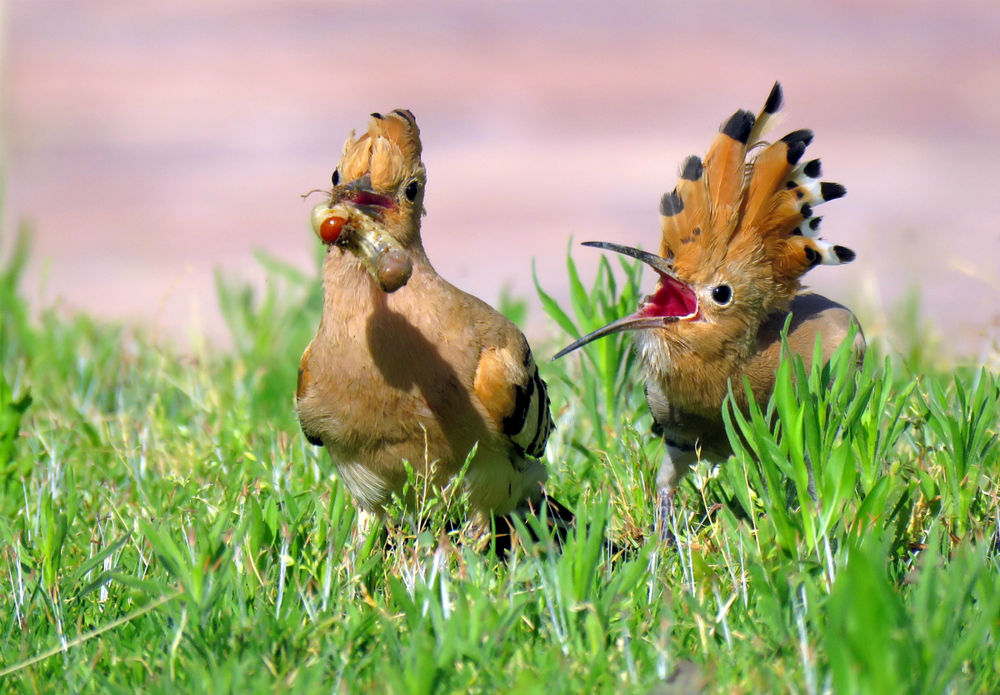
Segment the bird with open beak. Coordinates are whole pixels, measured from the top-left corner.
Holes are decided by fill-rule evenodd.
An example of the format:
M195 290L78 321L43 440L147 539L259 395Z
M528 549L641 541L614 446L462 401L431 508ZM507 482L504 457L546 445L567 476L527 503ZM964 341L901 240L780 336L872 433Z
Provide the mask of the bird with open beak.
M820 160L802 161L814 134L809 130L793 131L772 144L759 141L765 125L782 104L782 89L776 82L760 114L739 110L724 124L704 160L694 155L684 162L676 188L662 197L660 208L662 236L658 255L610 243L590 242L584 244L634 257L649 265L659 277L653 293L642 300L637 312L587 335L557 354L556 359L598 338L621 331L633 331L655 432L661 433L667 449L657 478L661 535L667 536L666 518L681 479L699 458L720 461L732 454L722 418L722 404L731 386L736 405L745 411L748 405L743 378L750 382L754 400L764 406L772 395L781 349L780 333L790 312L792 316L787 339L790 350L811 365L816 338L820 336L823 360L828 360L848 334L855 317L848 309L819 295L801 292L800 278L818 264L837 265L854 260L853 250L818 239L820 220L813 208L846 193L842 185L822 181ZM860 360L866 346L860 328L853 339Z
M480 300L450 285L432 267L420 239L426 176L417 124L410 111L396 110L385 115L374 113L366 134L349 137L333 177L329 199L313 209L313 230L328 247L323 265L324 303L318 332L301 359L295 403L301 426L310 443L327 448L341 480L364 509L381 515L394 494L403 498L408 464L440 489L458 474L475 446L464 480L472 512L483 527L489 526L491 515L502 516L548 503L551 511L557 506L542 494L547 472L541 460L552 424L545 382L540 378L525 337L513 323ZM401 501L414 505L412 494Z

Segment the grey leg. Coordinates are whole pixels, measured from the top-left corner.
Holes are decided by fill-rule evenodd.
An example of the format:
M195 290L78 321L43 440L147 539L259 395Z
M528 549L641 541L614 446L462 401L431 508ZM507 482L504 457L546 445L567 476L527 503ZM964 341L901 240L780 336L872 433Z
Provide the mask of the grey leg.
M673 541L673 537L670 531L670 523L674 509L674 497L680 482L690 469L699 459L698 453L693 445L687 446L683 445L679 446L674 442L666 442L666 451L657 477L658 497L656 528L654 529L665 544Z

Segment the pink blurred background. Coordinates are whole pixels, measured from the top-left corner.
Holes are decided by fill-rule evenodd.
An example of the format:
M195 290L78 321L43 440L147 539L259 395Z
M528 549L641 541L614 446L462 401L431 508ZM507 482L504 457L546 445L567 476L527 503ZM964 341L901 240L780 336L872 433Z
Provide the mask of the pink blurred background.
M965 352L979 348L1000 322L1000 3L987 2L647 3L517 1L489 3L325 2L302 0L184 0L126 3L107 0L12 0L6 5L4 93L7 185L4 246L20 219L32 223L36 240L27 293L42 304L56 301L106 317L146 323L184 345L193 329L224 345L227 333L216 308L212 269L263 280L251 251L260 248L307 270L312 267L308 190L326 186L349 130L364 129L369 111L410 108L422 128L428 177L424 242L439 272L461 287L495 303L503 286L533 302L531 331L545 331L529 274L534 257L543 285L558 298L567 297L565 254L569 237L657 246L657 199L673 185L683 156L704 152L718 127L736 108L758 109L775 78L785 86L786 104L780 132L808 126L818 134L808 154L823 157L826 178L846 184L849 196L822 208L826 238L856 249L860 260L844 268L819 268L809 275L810 285L848 304L892 310L910 287L921 287L925 315ZM599 252L578 247L573 254L590 275ZM868 311L869 331L878 331L880 317Z

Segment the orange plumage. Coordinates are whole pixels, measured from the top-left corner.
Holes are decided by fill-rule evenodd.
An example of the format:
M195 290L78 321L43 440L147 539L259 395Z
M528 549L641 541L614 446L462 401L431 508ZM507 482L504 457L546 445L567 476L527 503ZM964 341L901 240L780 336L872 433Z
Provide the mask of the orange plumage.
M596 338L623 330L634 330L650 408L668 447L658 481L663 499L668 503L687 468L703 454L721 458L730 453L721 417L721 405L732 383L738 406L747 407L742 379L749 379L755 399L763 404L771 397L780 349L779 332L789 311L794 315L788 341L792 351L810 363L817 334L822 336L823 358L828 359L847 334L854 317L848 309L817 295L800 294L802 276L818 264L838 265L855 259L852 250L817 239L819 220L813 208L846 193L842 185L820 181L820 160L801 161L814 133L808 130L793 131L772 144L759 140L769 119L782 105L782 89L776 82L760 114L739 110L722 126L703 161L694 155L685 161L676 188L663 196L660 206L662 235L659 256L612 244L593 242L586 244L630 255L650 264L660 277L654 293L646 297L635 314L602 328L561 351L559 357ZM858 331L857 349L863 353L864 339Z
M443 488L467 466L463 481L474 520L484 529L490 528L491 516L501 517L549 508L549 519L568 524L573 515L543 494L547 471L542 458L552 425L545 382L540 378L526 338L512 322L478 299L454 287L437 273L427 256L420 237L427 172L422 161L420 134L412 112L397 109L386 114L373 113L367 132L357 138L352 131L334 173L328 199L313 208L313 229L327 246L323 267L324 298L322 318L316 335L301 359L296 397L296 412L307 440L328 450L341 480L364 509L381 515L394 495L416 509L417 491L407 488L408 468L425 477L432 487Z

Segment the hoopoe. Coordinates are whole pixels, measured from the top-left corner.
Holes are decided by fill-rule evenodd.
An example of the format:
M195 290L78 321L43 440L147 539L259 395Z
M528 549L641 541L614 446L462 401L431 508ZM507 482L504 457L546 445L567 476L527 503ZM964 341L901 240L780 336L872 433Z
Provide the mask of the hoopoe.
M837 265L854 261L855 252L817 237L821 219L813 213L816 205L844 196L842 185L821 181L821 160L801 161L814 133L797 129L770 145L759 140L767 121L782 106L782 89L777 82L758 116L741 109L725 122L704 160L692 155L683 163L677 187L662 197L660 208L662 238L658 255L610 243L590 242L585 244L635 257L654 268L659 278L653 294L645 297L635 314L614 322L578 340L556 355L556 359L599 337L627 330L633 332L655 430L664 439L666 452L657 478L661 534L667 535L664 520L681 479L699 458L720 461L732 454L722 420L722 406L731 384L737 406L745 410L748 404L743 382L747 377L756 401L764 406L772 395L781 348L780 335L789 311L792 315L787 340L791 353L800 355L809 369L817 335L821 336L823 360L828 361L856 321L850 310L820 295L801 292L800 278L818 264ZM860 327L853 342L860 360L866 346Z
M475 521L486 528L492 515L501 516L550 502L542 493L547 471L541 460L552 425L545 382L539 376L529 345L519 328L484 302L452 286L433 269L421 242L421 224L426 176L417 124L409 110L395 110L385 115L374 113L366 133L357 138L352 130L333 176L329 199L312 210L312 229L328 247L323 265L324 303L319 330L301 359L295 402L301 427L309 442L327 449L343 482L365 511L382 514L393 493L402 497L408 465L442 489L459 471L475 446L464 480Z

